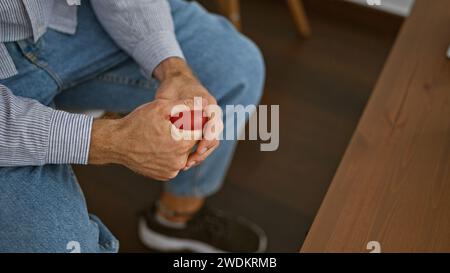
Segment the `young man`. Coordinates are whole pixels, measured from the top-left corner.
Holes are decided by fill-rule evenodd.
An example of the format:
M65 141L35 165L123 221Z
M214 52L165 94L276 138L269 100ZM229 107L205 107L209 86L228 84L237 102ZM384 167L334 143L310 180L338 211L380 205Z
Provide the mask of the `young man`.
M265 250L266 238L261 229L241 218L227 215L204 206L205 198L220 189L233 154L235 141L223 141L174 141L167 118L173 106L184 103L192 106L193 97L202 97L211 105L258 104L262 93L264 77L264 65L259 51L252 42L240 34L223 18L209 13L196 3L179 0L115 0L82 0L80 6L72 5L77 1L49 0L0 0L0 252L68 252L67 247L76 242L82 252L117 252L119 243L97 217L88 214L84 199L70 164L120 164L147 177L168 182L159 200L140 220L139 235L147 246L166 251L188 250L201 251L255 252ZM85 115L68 113L57 109L75 110L98 109L130 114L119 120L95 120Z

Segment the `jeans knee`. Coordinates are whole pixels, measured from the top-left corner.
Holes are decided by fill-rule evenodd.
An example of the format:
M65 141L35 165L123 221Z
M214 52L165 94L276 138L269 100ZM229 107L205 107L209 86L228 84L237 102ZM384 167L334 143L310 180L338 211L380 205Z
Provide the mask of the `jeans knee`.
M239 86L242 90L242 94L236 104L251 105L257 105L260 101L263 94L265 78L265 64L263 56L257 45L252 41L246 37L240 35L239 47L236 53L235 51L235 61L232 69L234 72L232 73L234 86Z
M41 167L0 168L0 230L0 252L69 252L73 251L88 252L114 252L117 246L116 240L98 219L89 215L86 206L84 198L70 167L63 165L48 165Z
M249 90L252 94L252 101L254 104L258 104L263 94L265 79L265 64L263 56L260 50L256 44L252 41L248 40L249 45L247 51L248 57L248 61L246 67L243 72L247 79L249 83Z

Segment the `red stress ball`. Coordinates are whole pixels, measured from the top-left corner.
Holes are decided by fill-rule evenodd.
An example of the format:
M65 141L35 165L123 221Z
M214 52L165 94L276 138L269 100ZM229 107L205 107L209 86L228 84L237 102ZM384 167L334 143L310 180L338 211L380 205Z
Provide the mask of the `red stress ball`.
M204 117L203 115L203 111L199 111L197 110L195 111L189 111L181 112L175 115L170 117L170 121L175 125L175 127L181 130L189 130L191 131L202 130L207 122L208 122L208 117ZM185 128L187 124L191 126L189 128Z

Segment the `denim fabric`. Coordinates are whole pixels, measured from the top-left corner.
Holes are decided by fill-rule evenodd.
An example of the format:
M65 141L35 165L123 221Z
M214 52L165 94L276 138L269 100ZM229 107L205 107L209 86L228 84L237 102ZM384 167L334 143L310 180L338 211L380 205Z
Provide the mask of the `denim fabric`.
M16 95L37 99L44 104L70 110L97 109L127 113L142 104L153 100L158 83L142 76L139 66L113 42L99 24L89 6L85 5L79 9L79 28L76 35L70 36L50 30L35 44L30 40L7 44L8 49L19 71L18 75L0 82L11 89ZM81 252L114 252L118 250L118 242L97 217L88 214L83 194L69 165L48 165L42 167L0 168L0 252L69 252L66 245L72 241L79 242ZM201 81L216 98L221 106L241 104L245 105L258 103L262 94L264 75L264 65L260 52L254 44L239 33L223 18L209 13L196 3L190 3L179 0L171 0L171 5L177 38L188 62ZM206 197L217 191L222 184L235 148L236 141L222 141L220 148L200 166L183 173L166 184L166 190L176 195Z

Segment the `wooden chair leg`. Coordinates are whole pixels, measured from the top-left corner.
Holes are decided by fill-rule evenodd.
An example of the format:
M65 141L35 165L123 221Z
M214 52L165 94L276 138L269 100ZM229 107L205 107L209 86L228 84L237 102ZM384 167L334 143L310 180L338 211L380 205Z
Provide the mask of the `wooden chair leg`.
M287 0L290 9L297 28L300 34L304 37L309 37L311 34L311 29L305 12L302 0Z
M221 9L223 14L233 23L238 30L241 30L241 25L240 4L240 0L217 0L220 8Z

